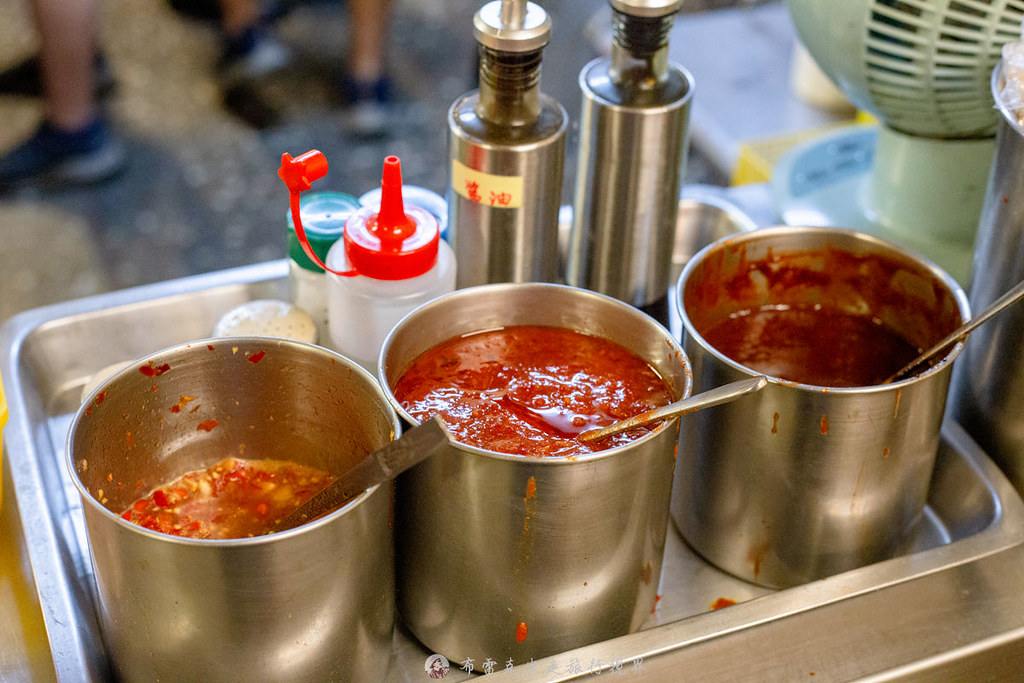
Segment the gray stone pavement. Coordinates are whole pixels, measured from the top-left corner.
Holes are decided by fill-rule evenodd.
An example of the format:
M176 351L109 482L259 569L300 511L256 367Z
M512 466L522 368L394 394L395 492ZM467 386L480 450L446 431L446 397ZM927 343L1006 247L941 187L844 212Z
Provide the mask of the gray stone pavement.
M276 174L283 151L295 155L316 147L327 155L331 171L314 188L360 194L378 185L383 158L391 153L402 158L404 181L444 193L446 165L446 112L453 100L476 85L472 15L484 3L479 0L397 0L388 56L399 97L388 133L371 141L346 132L344 108L337 101L335 82L349 28L344 4L336 0L301 1L276 27L294 55L292 67L260 84L256 99L277 115L268 125L254 125L227 107L217 80L218 35L214 23L178 13L164 0L104 0L101 19L101 43L117 79L117 89L105 104L113 125L126 142L131 157L126 171L114 180L93 187L54 189L25 188L0 196L0 323L19 311L80 296L284 257L287 192ZM605 0L552 0L543 4L553 18L553 39L545 53L540 87L565 105L575 125L579 110L578 72L599 52ZM14 63L36 50L29 2L9 0L0 4L0 69ZM0 95L0 151L10 149L33 131L41 114L38 100ZM687 177L689 182L716 182L715 173L692 154ZM692 0L683 6L686 12L736 3ZM570 131L567 163L571 168L575 145L575 127Z

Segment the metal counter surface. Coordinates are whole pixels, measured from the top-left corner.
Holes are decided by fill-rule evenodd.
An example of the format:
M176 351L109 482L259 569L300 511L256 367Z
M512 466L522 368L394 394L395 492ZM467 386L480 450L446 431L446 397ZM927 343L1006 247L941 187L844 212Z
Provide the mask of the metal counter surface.
M1024 668L1024 504L1002 474L956 424L947 422L924 521L904 556L784 591L761 588L722 573L693 553L670 527L658 607L640 632L535 662L493 663L498 680L568 680L598 673L651 680L809 679L826 680L963 677L981 672L992 677ZM11 415L3 437L11 489L4 506L16 502L31 575L23 562L22 582L38 591L38 607L29 602L29 613L45 624L54 671L63 680L105 680L111 673L96 622L92 577L77 496L63 467L64 438L83 386L99 368L181 342L206 337L221 314L248 299L285 296L286 262L275 261L60 304L16 316L0 329L1 364ZM423 661L430 654L399 626L387 679L391 681L423 680ZM4 651L5 662L20 658L24 667L9 666L13 680L31 678L46 645L25 629L24 653ZM467 679L460 662L453 662L447 681ZM721 596L738 603L720 611L710 607ZM12 630L11 615L4 613L0 634Z

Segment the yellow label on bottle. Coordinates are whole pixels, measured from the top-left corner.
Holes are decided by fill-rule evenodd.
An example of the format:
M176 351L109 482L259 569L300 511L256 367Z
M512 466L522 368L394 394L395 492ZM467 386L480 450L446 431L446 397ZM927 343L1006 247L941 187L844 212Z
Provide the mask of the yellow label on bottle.
M471 201L499 208L519 208L522 204L524 180L521 176L505 176L488 174L469 168L457 160L453 160L452 167L452 187L458 194Z

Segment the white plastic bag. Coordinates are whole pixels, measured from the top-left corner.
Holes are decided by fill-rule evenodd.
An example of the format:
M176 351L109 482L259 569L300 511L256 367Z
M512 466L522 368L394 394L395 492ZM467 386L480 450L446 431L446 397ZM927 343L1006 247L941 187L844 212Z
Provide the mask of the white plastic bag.
M999 93L1001 102L1016 115L1018 122L1024 125L1024 42L1014 42L1005 44L1002 49L1004 84Z

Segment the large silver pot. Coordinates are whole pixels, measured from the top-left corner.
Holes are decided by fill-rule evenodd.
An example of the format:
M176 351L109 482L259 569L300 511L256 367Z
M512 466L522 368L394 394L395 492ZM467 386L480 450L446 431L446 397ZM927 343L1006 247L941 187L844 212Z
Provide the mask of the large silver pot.
M1024 307L1017 304L971 334L955 371L951 394L951 413L1002 469L1020 493L1024 495L1024 412L1020 409L1024 398L1024 346L1020 343L1024 330ZM972 307L981 311L1024 278L1024 260L1021 249L1024 227L1024 128L1018 116L1019 111L1011 106L1004 91L1006 81L1001 62L992 72L991 91L1000 115L995 154L989 176L979 225L969 292Z
M291 460L339 474L395 437L401 425L373 378L355 364L321 347L280 339L230 336L166 349L129 365L99 386L74 417L68 440L68 466L82 499L99 596L101 625L118 676L125 680L283 681L380 680L390 660L393 620L393 566L389 486L374 487L318 521L278 534L231 540L186 539L155 532L127 522L118 515L135 500L188 471L204 468L229 456ZM192 397L185 410L171 411L183 396Z
M502 454L458 443L401 476L396 487L398 613L425 646L459 663L472 659L478 671L487 661L516 664L635 631L654 608L663 556L679 420L668 421L636 442L587 456L541 458ZM410 423L414 422L390 392L417 356L453 336L511 325L547 325L568 328L616 341L648 361L671 386L677 399L689 395L692 382L686 357L670 333L653 319L618 300L581 289L551 284L496 284L460 290L422 306L402 320L386 340L380 356L379 379L399 413Z
M672 518L690 545L713 564L750 582L773 587L792 586L891 557L903 550L904 539L922 514L938 444L952 362L962 347L958 343L936 366L900 382L867 387L843 388L813 386L772 377L761 392L684 417L672 502ZM699 391L757 374L711 347L701 334L731 313L770 304L833 303L842 311L873 314L921 349L931 346L970 316L966 296L951 277L923 258L872 236L837 228L766 228L717 241L697 254L685 267L676 290L686 351L693 365L695 384ZM885 258L885 265L840 269L825 255L829 247L843 253ZM769 278L751 264L769 261L791 277ZM805 283L801 288L782 284L795 280Z

